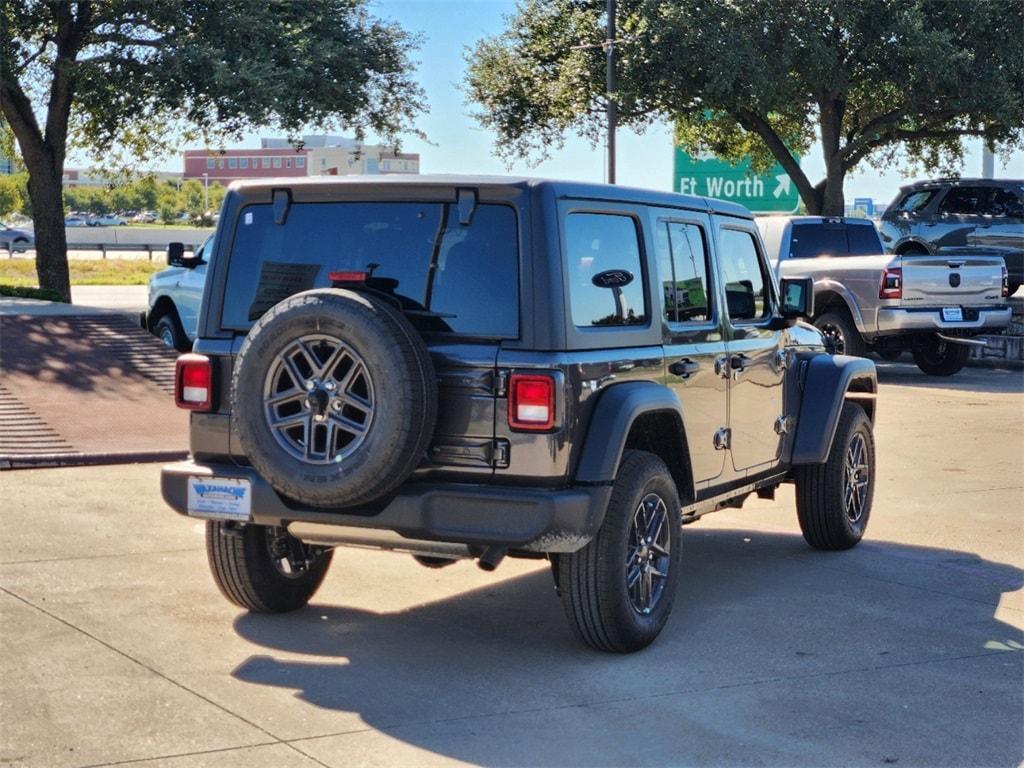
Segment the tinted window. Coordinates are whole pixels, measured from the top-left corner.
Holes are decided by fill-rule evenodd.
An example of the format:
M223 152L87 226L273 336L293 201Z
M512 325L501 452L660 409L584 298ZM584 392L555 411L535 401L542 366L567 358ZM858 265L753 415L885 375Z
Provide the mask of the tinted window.
M940 206L941 212L956 215L980 215L986 206L987 190L983 188L973 187L957 187L950 189Z
M823 222L815 223L794 224L792 228L789 258L812 258L824 255L835 256L862 255L880 254L882 250L876 230L872 224L848 224Z
M919 211L928 205L938 190L932 190L921 190L912 192L905 197L895 206L895 211L908 213Z
M631 217L621 215L574 213L567 217L565 226L566 248L573 322L577 327L646 324L647 318L637 226Z
M460 226L453 206L442 204L384 203L322 203L292 205L284 225L276 225L271 204L244 207L236 224L227 279L223 323L226 328L246 329L272 305L301 290L330 286L329 271L371 271L368 286L396 298L416 327L425 332L448 332L495 337L518 336L517 230L514 210L504 205L478 205L469 226Z
M711 315L710 291L708 279L707 254L703 230L697 225L678 222L659 222L656 242L659 282L663 296L664 318L671 323L707 321Z
M1022 215L1022 205L1020 200L1010 190L996 187L994 187L988 190L989 194L983 210L983 214L997 217L1016 216L1018 217Z
M722 229L719 239L720 265L725 284L727 302L729 315L732 320L751 320L765 317L771 309L767 294L767 280L758 257L754 237L748 232L729 229Z

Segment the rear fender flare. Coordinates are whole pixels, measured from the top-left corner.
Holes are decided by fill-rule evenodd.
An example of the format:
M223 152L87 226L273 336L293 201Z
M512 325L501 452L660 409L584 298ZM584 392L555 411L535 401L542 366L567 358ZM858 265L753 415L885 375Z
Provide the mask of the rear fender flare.
M687 456L684 431L683 408L675 392L662 384L640 381L616 384L602 393L592 411L585 444L576 470L575 481L579 484L611 484L614 480L633 424L640 417L649 414L665 414L677 422L679 445L672 447L679 451L678 456ZM688 472L688 467L668 467L676 479ZM681 496L685 488L680 488Z
M816 464L826 461L831 449L843 404L847 399L860 402L873 424L875 419L875 396L877 392L877 375L874 362L864 358L816 353L800 361L802 372L800 386L802 396L792 454L792 464Z
M840 297L859 332L864 333L866 329L866 325L856 299L845 286L841 283L829 278L814 280L815 312L816 316L823 314L825 310L825 304L821 298L824 294L832 293Z

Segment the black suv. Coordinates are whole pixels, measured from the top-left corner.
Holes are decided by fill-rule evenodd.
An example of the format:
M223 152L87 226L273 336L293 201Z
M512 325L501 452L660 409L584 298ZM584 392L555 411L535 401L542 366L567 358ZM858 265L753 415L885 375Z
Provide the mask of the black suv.
M898 254L927 254L943 256L990 255L1002 256L1007 269L1009 294L1013 295L1024 282L1024 180L963 178L922 181L901 188L899 193L883 214L879 229L884 247L888 252Z
M179 359L176 398L191 414L191 460L163 468L163 497L178 513L207 519L208 553L214 577L226 598L251 611L289 611L305 605L322 581L336 545L369 546L411 553L425 566L438 567L466 557L491 570L506 556L549 559L570 622L583 642L607 651L635 651L654 640L669 615L680 565L680 524L795 480L799 521L807 542L819 549L848 549L861 539L871 510L874 474L875 368L867 359L827 355L819 332L797 319L813 313L810 279L773 281L752 216L739 206L714 200L599 185L485 176L264 181L233 185L225 200L209 269L194 352Z

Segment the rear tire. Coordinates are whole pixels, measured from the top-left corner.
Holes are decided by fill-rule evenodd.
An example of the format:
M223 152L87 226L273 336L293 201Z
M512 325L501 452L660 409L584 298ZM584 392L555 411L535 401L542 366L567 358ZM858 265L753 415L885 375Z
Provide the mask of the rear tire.
M810 546L820 550L844 550L855 546L862 538L870 515L875 480L875 453L872 425L865 412L858 404L844 403L829 456L824 464L798 466L795 470L796 496L798 519L804 538Z
M930 336L915 342L912 351L914 361L921 371L930 376L947 376L954 375L962 369L968 360L970 350L968 345L946 342L936 336Z
M575 633L582 642L598 650L623 653L640 650L655 640L667 620L674 600L680 560L680 503L674 480L662 460L653 454L639 451L625 451L602 524L592 540L578 552L557 555L553 563L553 570L566 614Z
M830 311L814 319L813 324L826 336L826 342L831 344L832 354L862 357L866 356L866 345L849 314L844 311Z
M293 611L305 606L322 583L332 559L333 551L304 544L282 529L256 525L233 528L221 521L207 521L206 536L208 560L214 580L222 593L230 602L256 613L276 613Z

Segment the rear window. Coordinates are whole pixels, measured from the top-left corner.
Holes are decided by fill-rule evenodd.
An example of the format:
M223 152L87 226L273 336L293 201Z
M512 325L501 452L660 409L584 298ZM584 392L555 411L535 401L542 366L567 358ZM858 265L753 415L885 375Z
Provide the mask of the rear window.
M230 257L222 321L225 329L246 330L273 305L295 293L315 287L328 287L331 271L370 272L369 286L398 300L414 325L421 331L504 338L518 337L518 263L516 213L510 206L478 204L468 225L460 225L456 205L439 203L360 203L298 203L291 205L284 225L275 224L272 204L247 205L238 216Z
M879 238L872 224L856 225L821 223L793 224L789 249L789 258L810 258L826 255L834 256L869 255L882 253Z

